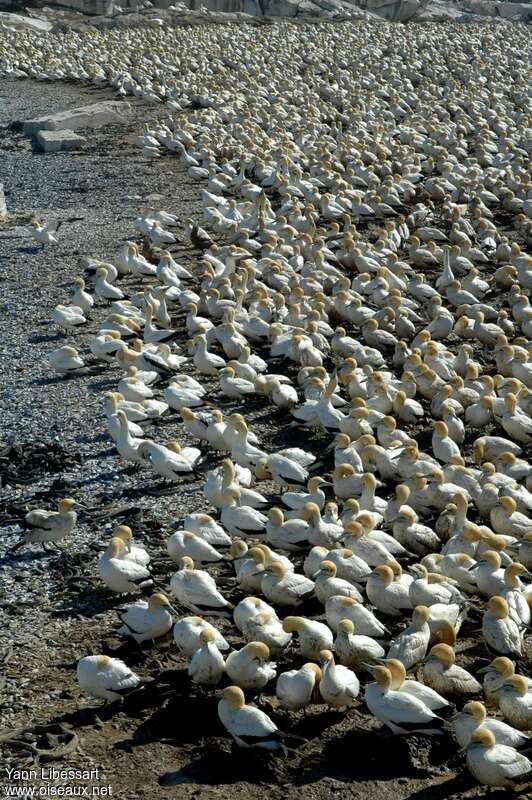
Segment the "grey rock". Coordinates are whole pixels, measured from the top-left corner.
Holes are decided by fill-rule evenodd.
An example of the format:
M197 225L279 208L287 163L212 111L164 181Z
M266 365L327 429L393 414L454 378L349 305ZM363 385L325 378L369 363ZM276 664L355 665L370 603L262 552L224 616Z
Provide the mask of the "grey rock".
M2 219L6 217L7 213L7 208L3 187L3 183L0 183L0 219Z
M41 150L48 153L62 151L79 149L86 141L86 138L76 133L72 130L65 129L57 131L49 130L42 130L37 133L36 140Z
M40 131L45 130L49 131L68 130L72 131L84 128L98 128L104 125L125 123L128 115L131 111L131 105L125 102L117 101L105 101L76 108L24 122L23 131L24 136L34 136Z

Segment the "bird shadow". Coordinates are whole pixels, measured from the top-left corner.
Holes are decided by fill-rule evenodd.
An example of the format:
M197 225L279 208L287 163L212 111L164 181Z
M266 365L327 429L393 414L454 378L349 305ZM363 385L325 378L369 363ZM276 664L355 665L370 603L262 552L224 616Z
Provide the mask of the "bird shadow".
M45 343L54 342L66 339L66 335L60 332L55 333L57 334L33 334L27 338L30 344L38 344Z
M48 558L52 554L41 550L40 552L32 550L21 553L7 551L4 555L0 556L0 568L9 564L10 566L28 564L42 561Z
M462 771L457 775L436 785L419 789L406 796L404 800L447 800L455 796L462 797L463 793L475 788L477 784L469 773ZM501 800L508 797L507 792L489 792L490 800Z
M24 246L17 248L17 252L29 255L36 255L42 252L44 248L36 246Z

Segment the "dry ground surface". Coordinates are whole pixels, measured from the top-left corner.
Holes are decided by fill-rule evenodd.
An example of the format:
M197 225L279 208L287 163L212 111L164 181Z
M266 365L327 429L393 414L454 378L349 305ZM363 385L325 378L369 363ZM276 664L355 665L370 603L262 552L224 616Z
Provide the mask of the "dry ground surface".
M1 538L0 579L5 587L1 607L0 659L3 663L0 750L6 765L19 768L39 760L43 766L99 769L98 781L78 782L82 785L111 785L114 797L241 798L267 795L274 799L350 797L378 800L439 800L481 796L485 793L463 771L463 758L452 738L391 737L384 734L362 704L345 714L314 705L306 717L278 710L268 695L260 701L282 728L305 738L287 757L235 751L217 719L215 698L192 688L171 637L154 647L139 647L116 638L116 609L122 601L103 592L96 576L96 560L117 521L128 522L153 555L158 586L167 586L172 567L166 555L165 539L187 512L205 510L200 481L187 479L168 494L145 470L137 471L119 462L106 430L101 403L102 392L115 386L120 374L115 368L89 362L88 374L67 379L51 377L45 355L64 341L49 322L49 309L68 298L73 276L83 274L83 257L91 255L112 260L124 240L134 238L133 222L141 205L152 203L180 216L200 218L199 190L172 156L149 163L132 143L144 120L158 111L139 104L128 127L109 127L88 134L85 149L75 153L44 155L33 153L17 122L29 118L110 97L111 93L70 84L4 81L0 88L0 138L2 171L10 217L0 230L0 265L2 328L0 347L3 445L0 451L0 512ZM81 697L75 681L75 664L81 656L100 652L120 656L150 683L123 704L102 708ZM9 554L20 535L15 521L29 508L48 507L70 493L83 505L75 539L66 552L51 555L28 549ZM324 449L320 440L294 430L280 434L280 418L259 400L242 410L268 446L306 443L316 453ZM56 248L35 248L23 225L32 217L63 220ZM473 611L460 642L465 664L475 670L488 655L479 644L480 615ZM74 343L84 354L105 310L102 306ZM183 439L176 413L161 422L163 435ZM180 243L173 254L192 269L199 254ZM412 428L422 447L431 432ZM223 566L217 579L223 588L231 567ZM290 653L279 667L293 665L297 657ZM223 631L231 641L231 623L222 621ZM174 320L186 340L182 318ZM225 403L223 411L236 411L237 405ZM204 469L215 463L208 453ZM127 289L133 295L136 285L126 282ZM495 800L507 793L490 792Z

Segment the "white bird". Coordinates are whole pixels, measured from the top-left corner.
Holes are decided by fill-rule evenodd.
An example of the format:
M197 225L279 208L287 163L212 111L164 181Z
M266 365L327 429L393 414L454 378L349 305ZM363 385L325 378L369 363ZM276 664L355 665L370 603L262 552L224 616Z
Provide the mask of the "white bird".
M149 640L154 640L163 636L172 628L173 622L171 611L172 607L167 597L161 593L156 593L151 596L148 601L140 600L118 612L123 625L118 629L118 633L132 638L139 643Z
M200 636L203 631L208 630L212 632L214 636L214 641L219 650L226 651L231 647L222 635L212 624L198 616L187 616L180 619L174 624L173 634L176 645L184 657L190 659L201 645L201 641Z
M124 559L125 547L124 541L118 537L113 537L110 542L105 552L100 555L98 562L98 571L105 585L115 593L131 593L138 592L140 588L148 587L152 583L150 571L144 566L133 561Z
M338 623L337 630L337 635L334 641L334 651L338 658L340 663L355 670L359 670L364 669L367 664L372 665L378 660L385 656L385 652L382 646L371 637L355 632L355 627L353 623L350 619L343 619Z
M469 745L473 733L480 727L488 729L494 736L497 744L518 748L522 747L529 742L530 737L502 721L494 718L489 718L484 704L479 701L470 701L464 705L462 711L456 714L453 719L453 731L458 744L464 749Z
M342 596L334 596L327 599L325 610L327 622L332 630L337 630L341 620L348 619L353 623L358 634L370 637L379 638L384 636L388 633L387 629L373 613L357 600L353 598Z
M329 627L320 621L296 616L287 616L283 621L283 628L285 632L297 634L299 649L300 654L305 658L318 660L322 650L328 650L332 648L333 642L333 636Z
M439 734L445 721L436 715L424 702L413 695L392 689L392 675L389 669L383 666L376 666L373 671L375 682L367 684L365 692L365 700L369 710L395 734L403 734L409 732L423 732L429 734Z
M496 743L496 739L493 732L484 727L480 727L472 734L470 743L466 751L467 766L474 777L483 785L513 788L529 776L532 766L532 762L525 756L519 753L512 747Z
M231 652L226 659L226 671L229 678L237 685L244 689L263 689L266 684L276 676L276 664L270 661L270 654L269 647L263 642L250 642L239 650Z
M203 613L211 615L227 616L227 610L233 608L232 604L227 600L223 596L218 590L215 579L205 571L195 569L193 560L189 556L184 556L181 561L182 568L172 575L170 582L170 590L172 595L185 607L199 614Z
M423 669L423 675L425 683L436 691L446 696L453 695L459 696L471 694L478 695L482 690L482 686L469 672L455 663L456 657L453 648L447 644L442 642L432 647L425 662Z
M316 689L319 685L322 675L320 667L314 663L306 663L299 669L293 669L282 673L278 676L275 693L280 702L281 706L290 710L295 711L306 708L312 701Z
M282 744L277 726L272 721L264 712L254 706L246 705L244 694L241 688L237 686L231 686L224 689L218 705L218 715L223 725L240 747L247 748L257 747L270 750L282 749Z
M411 624L403 631L398 636L394 638L390 646L387 657L397 659L401 661L407 670L412 667L424 658L429 644L430 636L430 628L428 622L430 614L429 608L423 605L419 605L414 608Z
M262 591L266 598L275 604L282 606L299 606L303 601L314 593L314 582L304 576L292 571L287 570L283 563L275 562L268 567L264 574L262 581Z
M84 361L75 347L66 345L50 352L48 356L48 360L55 371L64 375L85 367Z
M141 680L122 660L103 655L85 656L79 660L77 666L77 679L81 690L93 697L111 702L117 701L135 689L140 685Z
M505 599L499 596L492 596L488 603L488 608L482 618L482 632L487 645L495 652L505 656L521 657L523 641L521 627L510 617L508 605Z
M175 532L167 540L167 550L170 557L174 562L179 563L184 556L189 556L194 562L198 564L216 562L222 560L223 556L207 541L200 536L189 531L184 530Z
M360 691L360 686L359 681L355 673L347 667L335 664L333 653L329 650L323 650L320 655L320 662L322 673L322 677L319 686L320 693L324 701L329 705L335 708L349 707L353 705Z
M66 306L62 304L58 304L51 312L51 318L58 326L66 331L74 331L87 322L82 310L80 307L72 305Z
M77 521L77 513L73 510L77 502L71 498L63 498L58 505L58 511L38 510L33 510L27 513L24 518L24 526L27 530L21 543L15 546L17 548L24 544L40 543L44 548L47 543L55 543L70 535L74 529Z
M216 635L213 630L206 628L199 633L200 645L193 655L188 667L188 673L193 683L211 686L218 684L222 677L225 671L225 665L224 658L218 647L216 640Z

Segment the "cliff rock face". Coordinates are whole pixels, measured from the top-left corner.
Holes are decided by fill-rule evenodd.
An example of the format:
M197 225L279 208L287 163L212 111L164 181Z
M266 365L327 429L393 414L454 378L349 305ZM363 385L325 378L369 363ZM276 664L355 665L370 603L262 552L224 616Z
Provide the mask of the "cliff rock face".
M158 9L166 9L177 6L173 14L184 15L187 9L198 12L204 10L221 13L244 14L255 17L294 17L298 16L317 17L379 17L394 22L423 21L466 21L481 17L491 17L499 19L532 20L532 3L498 2L491 0L457 0L451 3L444 0L183 0L152 0L152 7L146 16L147 20ZM115 16L115 6L127 12L142 8L144 0L55 0L55 5L74 10L89 16ZM11 14L8 21L3 14L4 22L14 25L30 24L27 17ZM23 12L25 7L10 0L0 0L0 7L10 11L19 10ZM32 18L33 23L38 22Z

